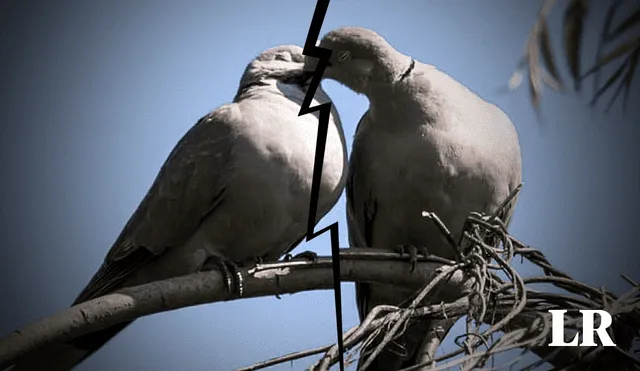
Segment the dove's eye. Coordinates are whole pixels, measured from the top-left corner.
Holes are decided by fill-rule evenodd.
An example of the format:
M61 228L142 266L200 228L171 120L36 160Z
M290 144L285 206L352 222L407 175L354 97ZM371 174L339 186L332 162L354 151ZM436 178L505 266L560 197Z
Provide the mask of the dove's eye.
M343 50L345 51L340 51L338 54L338 61L344 61L350 58L351 56L351 52L347 50Z
M291 55L288 53L278 53L275 55L275 59L278 60L287 62L291 62L292 60Z

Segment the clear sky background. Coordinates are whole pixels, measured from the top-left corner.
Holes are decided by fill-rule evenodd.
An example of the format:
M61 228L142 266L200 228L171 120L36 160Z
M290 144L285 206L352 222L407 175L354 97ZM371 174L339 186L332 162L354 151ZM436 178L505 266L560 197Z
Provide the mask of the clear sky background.
M280 44L304 44L316 1L199 1L137 0L44 2L4 0L0 4L0 286L0 335L68 306L100 265L106 252L150 186L164 160L182 134L203 115L232 99L246 64L265 49ZM395 48L423 62L437 66L507 112L518 128L524 161L524 187L510 230L517 238L541 249L557 267L590 284L619 291L628 288L618 275L624 272L639 280L640 157L640 109L633 98L625 117L617 106L607 115L586 110L591 86L581 95L546 94L539 122L531 106L526 86L509 95L499 93L516 65L542 1L525 0L369 1L334 0L330 4L321 35L339 26L363 26L381 33ZM77 369L82 370L228 370L279 355L335 342L335 324L332 291L316 291L277 298L273 297L199 306L155 315L138 320ZM366 99L333 82L323 83L341 115L349 146L357 123L369 104ZM358 323L353 284L343 284L343 310L345 330ZM344 197L321 224L339 221L341 246L347 246ZM329 238L324 236L297 248L329 255ZM559 11L550 19L556 50L560 48ZM314 361L307 359L273 368L277 370L304 369ZM603 15L603 5L590 14L590 26ZM587 44L585 65L590 65L594 48ZM637 96L637 81L631 96Z

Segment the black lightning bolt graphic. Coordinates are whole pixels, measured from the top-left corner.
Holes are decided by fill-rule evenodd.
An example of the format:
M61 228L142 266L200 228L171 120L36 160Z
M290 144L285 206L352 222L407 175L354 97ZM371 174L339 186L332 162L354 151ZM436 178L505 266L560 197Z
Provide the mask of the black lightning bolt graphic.
M330 0L318 0L316 6L303 50L304 55L319 59L316 69L298 115L299 116L319 111L319 121L310 201L306 241L309 241L329 231L331 239L331 250L333 266L333 276L335 300L335 308L340 370L344 371L344 362L343 358L344 348L342 336L342 317L339 249L339 226L336 222L321 230L314 232L315 223L319 194L319 189L322 172L328 127L331 109L331 102L312 107L310 105L322 78L325 69L331 55L331 50L317 47L316 45Z

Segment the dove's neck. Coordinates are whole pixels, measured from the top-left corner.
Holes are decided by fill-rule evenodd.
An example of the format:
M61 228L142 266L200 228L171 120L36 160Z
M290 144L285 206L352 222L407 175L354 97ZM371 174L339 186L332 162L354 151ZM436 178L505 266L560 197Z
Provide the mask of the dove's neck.
M433 66L425 65L411 59L402 73L396 74L397 78L392 83L375 85L367 95L370 104L368 114L374 121L384 125L389 124L394 129L401 130L403 126L431 124L438 122L438 118L446 104L446 96L443 92L442 85L447 86L439 81L441 74Z
M370 97L381 90L386 90L406 78L413 69L415 62L410 56L405 55L394 49L390 49L382 52L378 59L375 69L367 82L364 93Z
M248 81L240 85L236 94L234 98L234 102L250 97L261 91L266 87L268 88L271 84L267 81L262 79L256 79L258 80Z
M258 96L273 95L283 96L284 97L299 105L301 105L306 95L306 90L304 86L294 82L287 83L276 79L269 78L267 79L263 79L244 85L239 88L233 102Z
M392 84L405 78L412 69L415 63L413 59L409 56L405 55L394 49L384 52L384 57L380 59L381 71L385 75L386 81Z
M305 75L302 68L292 68L272 70L261 68L257 68L250 65L242 76L238 90L234 99L236 101L257 94L255 93L278 92L278 85L290 85L301 89L305 82Z

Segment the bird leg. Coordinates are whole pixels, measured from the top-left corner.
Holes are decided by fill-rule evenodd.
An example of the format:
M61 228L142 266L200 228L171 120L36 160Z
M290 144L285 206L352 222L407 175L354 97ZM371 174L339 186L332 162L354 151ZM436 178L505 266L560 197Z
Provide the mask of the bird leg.
M293 254L288 253L283 257L283 261L287 262L288 261L298 258L304 258L311 261L311 262L316 263L318 258L317 253L308 250L293 256L291 255ZM280 295L277 294L275 295L277 299L281 299ZM276 275L276 278L279 283L280 276Z
M255 256L254 259L254 264L259 265L259 264L263 264L267 259L266 260L266 255L262 256Z
M395 249L401 256L408 252L410 257L409 262L411 263L411 267L410 272L414 272L417 262L417 257L419 253L425 256L428 255L428 249L424 246L420 246L408 244L400 244Z
M218 268L222 274L225 284L226 291L231 295L235 293L241 298L243 294L243 278L239 269L239 265L226 257L219 255L211 255L205 262L202 267L202 271L212 270Z

